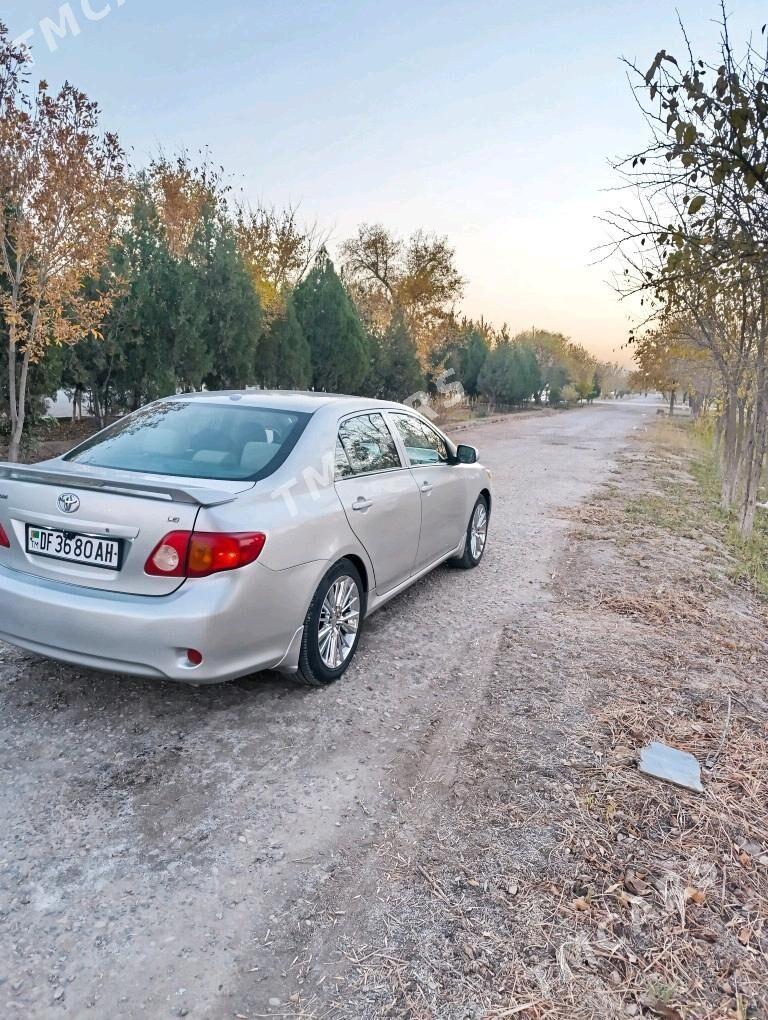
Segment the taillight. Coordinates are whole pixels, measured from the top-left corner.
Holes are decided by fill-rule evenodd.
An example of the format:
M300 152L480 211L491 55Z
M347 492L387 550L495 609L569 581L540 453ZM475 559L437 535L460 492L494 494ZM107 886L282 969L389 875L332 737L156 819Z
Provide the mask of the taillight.
M239 568L254 562L262 551L266 538L263 533L233 533L229 534L198 532L193 532L190 539L187 562L187 577L199 577L222 571Z
M191 532L181 531L168 533L157 545L145 564L145 573L158 576L175 577L184 577L186 564L188 546Z
M0 523L0 547L10 548L10 542L6 533Z
M266 538L263 533L223 533L176 531L168 534L157 545L145 564L145 573L156 576L175 577L203 577L215 573L239 568L254 562L262 551Z

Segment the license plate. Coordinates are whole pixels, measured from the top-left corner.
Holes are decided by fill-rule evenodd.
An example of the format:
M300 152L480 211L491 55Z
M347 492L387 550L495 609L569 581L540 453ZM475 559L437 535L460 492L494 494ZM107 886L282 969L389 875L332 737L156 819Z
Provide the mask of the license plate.
M114 570L119 570L121 565L121 542L114 539L101 538L53 529L36 527L28 525L26 531L26 549L28 553L60 560Z

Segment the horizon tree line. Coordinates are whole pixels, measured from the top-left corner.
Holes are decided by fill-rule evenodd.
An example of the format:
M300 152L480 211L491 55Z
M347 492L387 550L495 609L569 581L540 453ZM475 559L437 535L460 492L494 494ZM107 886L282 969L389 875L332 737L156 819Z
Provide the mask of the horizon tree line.
M592 398L612 369L560 334L535 331L510 337L507 330L458 317L465 285L448 239L420 230L404 240L380 224L364 224L339 248L339 272L328 251L328 238L314 225L301 223L296 209L252 208L235 197L221 169L187 154L157 156L146 168L132 169L116 136L101 129L98 105L68 83L55 93L43 82L32 85L28 53L11 42L6 27L0 22L0 398L0 431L7 436L9 460L17 460L26 429L43 415L44 399L62 388L71 394L76 411L86 403L101 422L159 397L186 390L262 387L328 390L401 400L430 386L447 367L472 401L482 397L496 405Z

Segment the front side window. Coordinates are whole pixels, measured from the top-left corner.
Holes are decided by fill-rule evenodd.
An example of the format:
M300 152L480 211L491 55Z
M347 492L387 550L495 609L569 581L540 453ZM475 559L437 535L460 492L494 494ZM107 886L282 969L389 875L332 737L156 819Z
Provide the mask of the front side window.
M449 462L448 450L445 442L441 436L420 420L409 415L394 413L392 416L406 449L411 466L418 466L431 465Z
M65 460L102 467L164 475L237 481L258 480L268 476L284 461L297 442L310 416L305 413L258 407L254 405L179 399L152 404L124 418L68 454Z
M339 429L336 455L337 477L351 475L402 467L394 440L383 416L378 413L371 413L344 420Z

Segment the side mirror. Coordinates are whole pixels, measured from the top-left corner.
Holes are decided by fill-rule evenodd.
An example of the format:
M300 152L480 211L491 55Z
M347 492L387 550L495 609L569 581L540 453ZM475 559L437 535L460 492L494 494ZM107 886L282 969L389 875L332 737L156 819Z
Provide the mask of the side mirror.
M475 464L478 460L478 450L473 446L465 444L458 444L456 458L458 463L467 464Z

